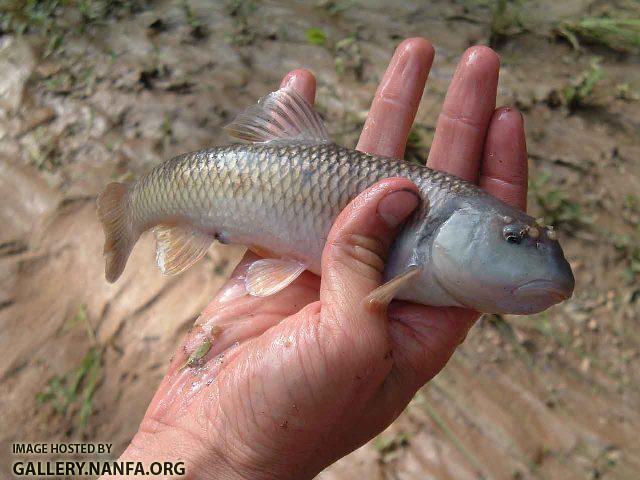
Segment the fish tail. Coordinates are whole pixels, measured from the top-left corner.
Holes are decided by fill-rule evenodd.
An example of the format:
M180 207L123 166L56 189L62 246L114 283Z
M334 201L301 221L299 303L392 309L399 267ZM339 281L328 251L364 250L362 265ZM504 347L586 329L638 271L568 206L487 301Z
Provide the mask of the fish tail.
M128 207L128 186L121 183L114 182L109 184L97 198L97 206L98 216L102 224L105 236L105 240L103 253L105 260L105 278L111 283L115 282L123 272L128 258L137 238L134 233Z

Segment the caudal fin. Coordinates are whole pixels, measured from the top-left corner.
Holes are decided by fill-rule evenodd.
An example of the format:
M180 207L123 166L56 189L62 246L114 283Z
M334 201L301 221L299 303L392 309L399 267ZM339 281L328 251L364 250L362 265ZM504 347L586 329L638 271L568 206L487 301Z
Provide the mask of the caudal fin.
M98 217L102 224L105 236L105 241L103 254L105 259L105 277L111 284L119 278L123 271L136 239L133 233L132 223L127 211L127 199L128 189L125 184L114 182L107 185L104 191L98 196L97 205Z

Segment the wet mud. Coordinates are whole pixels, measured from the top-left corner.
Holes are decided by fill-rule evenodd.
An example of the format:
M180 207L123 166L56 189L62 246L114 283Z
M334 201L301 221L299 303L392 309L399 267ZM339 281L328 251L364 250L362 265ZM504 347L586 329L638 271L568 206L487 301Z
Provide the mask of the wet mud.
M446 88L461 52L472 43L495 43L502 60L498 103L518 106L524 113L530 156L530 212L555 225L577 279L575 298L540 315L525 317L485 317L477 324L445 370L420 392L396 422L372 442L328 468L319 478L423 479L633 478L640 470L640 335L637 330L640 310L640 83L637 53L581 42L577 51L562 30L566 22L601 13L602 2L523 2L517 11L498 12L483 2L397 2L391 15L386 2L192 2L158 1L130 9L100 11L88 20L77 12L64 10L51 25L26 28L24 34L8 29L0 38L0 352L0 474L8 474L10 442L87 440L113 443L116 455L129 443L176 349L243 253L240 248L215 245L200 263L177 278L162 277L154 266L153 240L147 235L137 245L120 282L108 285L103 277L102 232L95 215L95 197L108 181L134 179L158 162L180 153L229 142L221 129L234 114L274 88L288 70L305 65L318 79L317 104L337 142L353 147L378 81L395 46L404 36L423 35L433 40L437 55L406 156L411 161L425 160ZM215 314L197 328L214 338ZM203 339L192 334L190 346L197 350ZM219 356L215 343L202 356ZM222 326L243 332L243 324Z

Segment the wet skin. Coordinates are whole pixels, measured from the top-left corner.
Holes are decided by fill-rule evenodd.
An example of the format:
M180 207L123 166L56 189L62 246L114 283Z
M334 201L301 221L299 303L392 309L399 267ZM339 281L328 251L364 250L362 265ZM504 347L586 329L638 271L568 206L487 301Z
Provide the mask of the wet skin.
M385 255L399 223L413 211L415 186L403 179L384 180L357 197L341 214L331 231L322 259L322 280L307 272L283 291L269 298L253 298L234 294L239 278L255 256L247 253L226 286L216 295L175 357L132 442L123 455L123 460L185 460L188 475L199 478L309 478L376 435L397 417L420 387L441 370L478 317L477 312L460 308L439 308L392 301L388 309L369 309L361 300L380 284ZM474 182L507 203L524 210L526 204L527 160L522 116L512 108L495 108L499 63L496 53L485 47L472 47L463 55L450 86L437 125L428 165ZM420 101L435 51L427 40L417 38L406 40L398 47L376 93L357 148L373 154L402 157L407 136ZM219 334L214 325L239 325L234 336L241 344L230 351L214 377L187 402L178 387L198 379L200 370L182 367L204 333ZM315 79L307 70L295 70L282 79L312 102L315 95ZM203 361L221 352L212 348Z

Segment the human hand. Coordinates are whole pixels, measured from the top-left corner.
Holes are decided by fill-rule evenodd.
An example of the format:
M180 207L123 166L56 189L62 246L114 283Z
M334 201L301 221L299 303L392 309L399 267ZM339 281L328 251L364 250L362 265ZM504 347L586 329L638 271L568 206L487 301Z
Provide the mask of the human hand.
M362 299L380 284L383 260L400 224L417 205L416 188L405 179L385 179L353 200L335 221L322 257L322 279L307 272L283 291L269 298L243 296L242 275L255 256L247 254L226 284L203 313L173 361L132 442L123 455L122 460L185 460L188 477L200 478L308 478L379 433L397 417L420 387L441 370L478 316L477 312L458 308L439 308L393 301L387 311L367 308ZM495 196L521 209L525 208L527 167L522 117L514 109L495 109L499 63L496 54L487 47L473 47L464 54L449 88L429 156L428 165L478 183ZM375 154L401 158L435 52L424 38L405 40L397 49L376 94L357 148ZM312 104L315 94L315 79L307 70L295 70L282 81L297 90Z

